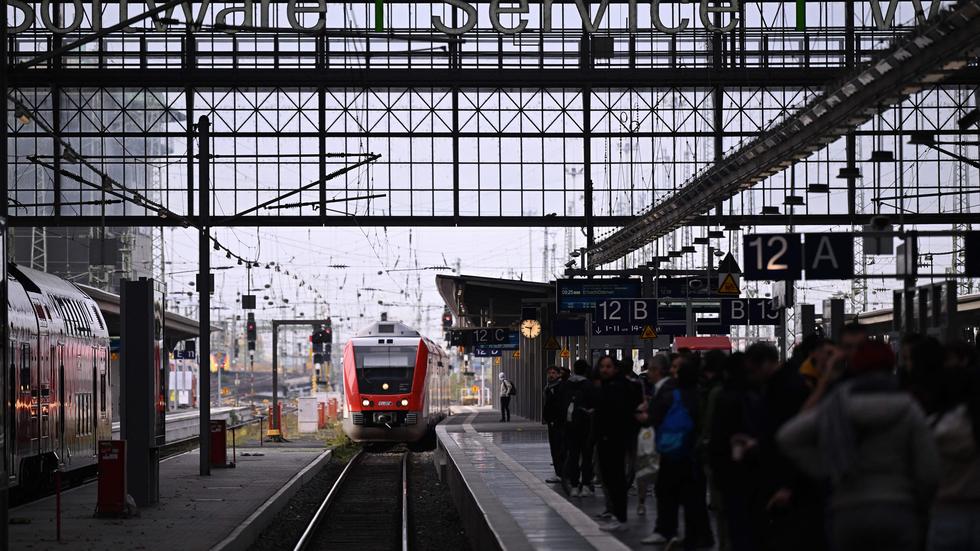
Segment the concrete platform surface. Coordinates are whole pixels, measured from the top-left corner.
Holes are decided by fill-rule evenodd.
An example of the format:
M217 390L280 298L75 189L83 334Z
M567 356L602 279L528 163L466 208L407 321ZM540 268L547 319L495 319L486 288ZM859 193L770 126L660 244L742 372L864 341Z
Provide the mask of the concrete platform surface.
M304 482L310 479L329 458L329 453L320 448L266 448L248 450L237 458L237 467L232 469L213 469L210 477L198 476L199 456L196 451L171 458L161 463L160 503L140 510L140 517L128 519L94 518L97 495L97 484L89 484L69 490L62 495L62 543L56 541L55 500L52 496L11 510L10 541L11 549L132 550L172 550L244 549Z
M458 470L478 514L484 516L499 544L485 548L502 548L510 551L527 549L544 550L590 550L657 549L662 547L644 546L640 540L652 533L656 507L654 497L650 494L646 500L646 516L636 515L637 498L635 489L630 489L628 520L629 530L612 535L600 530L596 515L605 510L605 501L600 487L596 487L596 496L585 498L568 498L558 484L546 484L545 480L553 475L546 426L514 416L510 423L499 423L499 411L477 408L457 408L452 409L456 413L439 427L440 449L445 451Z

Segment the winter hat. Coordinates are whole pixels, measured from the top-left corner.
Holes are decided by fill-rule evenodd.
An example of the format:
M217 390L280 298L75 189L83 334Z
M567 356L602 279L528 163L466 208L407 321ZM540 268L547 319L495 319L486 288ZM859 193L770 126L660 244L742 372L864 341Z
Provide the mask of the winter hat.
M505 378L505 374L502 372L501 371L498 375L498 377L500 380L504 380Z
M854 374L864 374L885 371L890 371L894 368L895 362L895 356L890 346L884 342L872 340L868 340L863 343L857 348L850 366L850 371Z

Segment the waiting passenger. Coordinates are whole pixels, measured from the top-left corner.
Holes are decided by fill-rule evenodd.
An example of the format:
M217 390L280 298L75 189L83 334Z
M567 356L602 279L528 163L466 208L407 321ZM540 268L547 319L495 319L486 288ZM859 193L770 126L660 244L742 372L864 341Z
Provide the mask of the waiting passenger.
M591 367L585 359L577 359L573 366L574 372L562 386L562 409L565 416L564 431L564 467L562 471L562 484L567 494L572 497L594 495L593 447L591 447L593 418L597 399L597 392L592 382L588 377L591 373Z
M548 434L549 444L555 476L547 479L547 483L560 483L562 479L563 437L565 415L562 409L562 389L563 383L560 369L556 366L549 366L546 372L547 382L544 390L543 421L548 427Z
M511 398L516 392L514 384L509 380L503 372L501 372L498 377L500 381L499 395L500 399L501 415L500 422L509 422L511 417L509 406Z
M596 412L597 447L603 484L607 491L612 514L615 518L600 527L604 531L622 531L627 529L627 493L625 465L628 444L627 439L636 437L634 416L638 403L632 384L625 377L615 359L610 356L603 356L599 361L599 374L602 381L598 406Z
M927 539L929 551L980 551L980 382L976 348L966 343L958 342L946 346L944 367L925 376L931 383L934 410L928 419L940 459L940 477L936 500L932 507Z
M778 435L779 446L809 475L828 478L831 485L830 508L831 522L830 537L835 551L914 551L920 548L924 519L922 513L931 501L938 480L939 468L936 450L922 411L908 394L900 390L893 374L894 356L888 344L867 340L857 347L848 366L848 379L838 385L815 407L804 411L783 426ZM827 377L841 375L834 370L828 372Z
M697 549L713 546L714 542L707 513L706 498L706 483L703 465L695 450L700 436L699 426L701 414L697 385L699 376L698 357L691 353L678 354L673 364L677 379L677 387L669 392L660 392L650 406L648 423L654 427L657 449L660 456L657 490L658 509L657 530L645 539L642 543L665 543L677 537L679 507L683 505L685 514L685 528L684 549Z

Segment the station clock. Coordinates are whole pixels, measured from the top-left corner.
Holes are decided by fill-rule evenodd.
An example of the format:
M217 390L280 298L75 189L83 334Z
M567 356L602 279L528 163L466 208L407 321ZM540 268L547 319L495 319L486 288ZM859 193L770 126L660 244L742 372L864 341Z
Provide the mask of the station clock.
M536 320L523 320L520 327L522 335L527 338L531 339L535 338L539 336L541 332L541 324Z

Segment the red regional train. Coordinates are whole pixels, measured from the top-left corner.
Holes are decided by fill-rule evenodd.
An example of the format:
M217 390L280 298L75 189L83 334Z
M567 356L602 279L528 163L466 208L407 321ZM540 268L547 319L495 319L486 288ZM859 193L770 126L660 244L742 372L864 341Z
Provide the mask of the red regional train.
M400 322L389 322L383 314L381 321L362 330L345 345L343 363L343 374L346 405L343 426L344 431L354 442L375 443L410 443L419 441L432 431L433 427L447 415L449 408L448 357L442 348L410 327Z
M96 303L75 285L53 275L10 264L8 284L9 359L7 376L10 399L3 418L9 419L6 450L10 476L22 487L42 483L58 468L70 473L95 464L98 440L111 439L110 348L108 327Z

